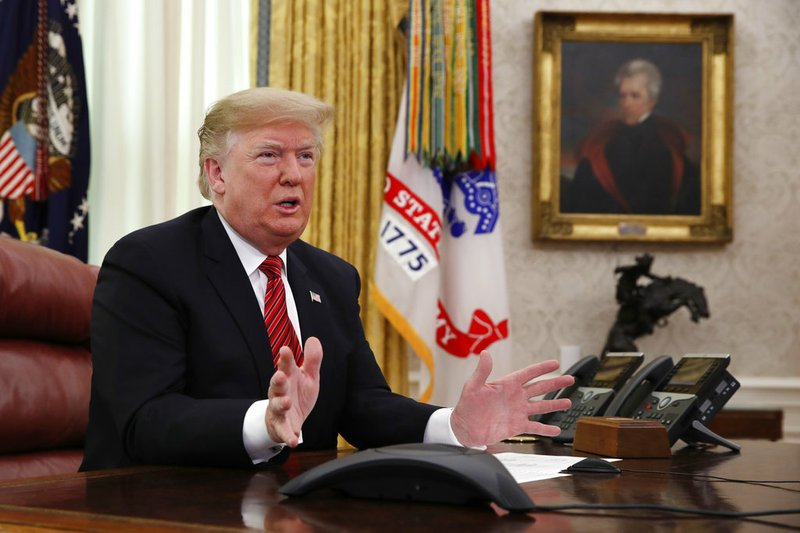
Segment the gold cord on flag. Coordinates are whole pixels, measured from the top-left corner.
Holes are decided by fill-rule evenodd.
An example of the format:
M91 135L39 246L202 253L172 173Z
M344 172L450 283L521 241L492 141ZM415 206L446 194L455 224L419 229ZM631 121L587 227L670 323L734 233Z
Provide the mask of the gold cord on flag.
M49 48L47 27L48 23L47 6L47 0L38 0L38 17L36 35L37 57L37 69L38 83L36 103L37 125L37 140L34 187L33 192L31 196L33 200L40 201L46 200L48 193L49 138L48 111L48 69L47 60Z

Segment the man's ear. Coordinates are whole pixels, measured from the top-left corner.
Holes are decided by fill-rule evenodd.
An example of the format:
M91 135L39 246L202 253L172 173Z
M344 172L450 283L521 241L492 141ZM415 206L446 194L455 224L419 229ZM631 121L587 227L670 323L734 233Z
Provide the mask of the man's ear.
M225 190L225 181L220 163L215 158L207 158L204 162L204 168L208 181L210 189L215 193L220 194L224 194Z

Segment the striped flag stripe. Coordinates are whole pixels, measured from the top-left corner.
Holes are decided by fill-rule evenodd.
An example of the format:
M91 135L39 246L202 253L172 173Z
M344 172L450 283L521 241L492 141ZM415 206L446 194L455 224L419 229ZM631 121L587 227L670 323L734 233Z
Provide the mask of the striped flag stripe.
M32 193L34 184L34 179L32 173L26 178L28 179L18 181L15 187L7 187L0 191L0 198L16 199L23 195Z
M6 171L11 165L20 161L24 162L16 150L13 144L8 149L3 151L0 155L0 176L4 175Z
M19 157L8 158L8 163L4 169L0 169L0 178L3 182L8 181L15 176L23 173L26 169L30 172L25 162Z
M0 197L9 198L15 198L23 194L32 190L34 177L23 161L19 160L13 164L11 168L6 172L4 176L0 176Z
M34 175L28 167L24 160L19 153L8 130L6 130L0 138L0 198L8 198L12 199L17 198L25 194L32 192Z
M9 130L6 130L0 138L0 155L3 155L7 151L9 146L13 144L11 135Z
M18 152L11 136L8 130L0 137L0 165L4 163L7 158L18 157ZM0 171L3 167L0 166Z

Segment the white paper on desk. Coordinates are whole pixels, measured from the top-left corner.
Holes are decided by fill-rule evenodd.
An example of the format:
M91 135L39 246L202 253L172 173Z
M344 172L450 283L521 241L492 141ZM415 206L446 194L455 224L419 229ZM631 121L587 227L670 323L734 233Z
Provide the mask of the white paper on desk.
M506 468L518 483L523 483L571 475L559 472L586 458L584 457L560 456L505 452L493 454ZM620 459L605 459L611 461L616 461Z

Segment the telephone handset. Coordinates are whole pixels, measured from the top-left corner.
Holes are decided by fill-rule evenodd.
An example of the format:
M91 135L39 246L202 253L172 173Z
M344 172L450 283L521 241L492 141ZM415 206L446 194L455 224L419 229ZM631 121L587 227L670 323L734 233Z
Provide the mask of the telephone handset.
M720 444L734 451L740 450L739 446L716 435L707 428L708 423L730 398L740 385L726 369L730 360L729 354L687 354L673 367L666 355L656 360L639 374L643 374L651 367L652 381L638 375L620 393L606 411L606 416L618 416L639 419L651 419L660 421L666 428L670 446L680 439L690 444L701 442Z
M582 384L588 383L594 376L597 372L600 366L600 361L598 357L593 355L589 355L584 357L569 367L562 375L570 375L574 377L575 381L573 385L547 394L543 399L550 399L568 397ZM540 420L548 415L538 415Z
M606 409L605 416L614 416L629 417L656 388L663 382L674 366L672 358L666 354L656 358L641 369L618 393Z
M571 398L572 406L566 410L546 414L539 417L538 421L558 426L562 429L560 435L552 439L556 442L573 442L577 419L583 416L597 416L602 415L616 393L641 364L643 357L642 352L621 352L617 353L609 353L601 360L594 356L586 356L563 374L575 375L575 384L559 391L552 397L559 398Z

